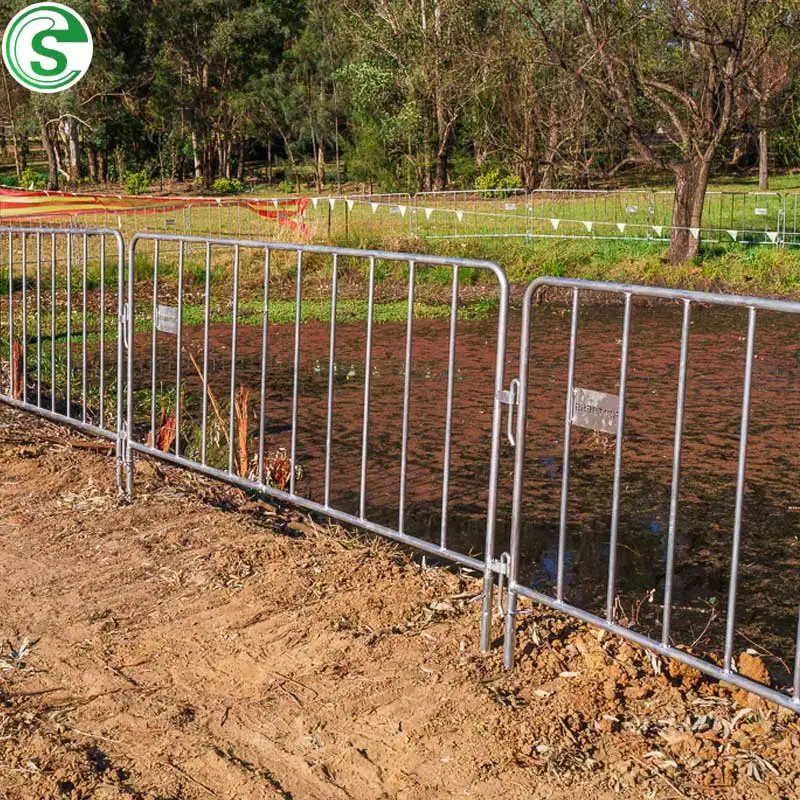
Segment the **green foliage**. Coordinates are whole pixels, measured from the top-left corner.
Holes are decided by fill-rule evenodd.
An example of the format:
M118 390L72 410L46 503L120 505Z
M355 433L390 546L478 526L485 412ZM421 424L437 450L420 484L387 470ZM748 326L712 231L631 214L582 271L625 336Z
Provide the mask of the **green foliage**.
M219 194L234 194L242 192L244 189L242 182L236 179L230 179L222 177L216 179L212 184L212 191Z
M145 193L149 190L151 181L149 172L146 168L136 172L129 172L124 175L124 183L125 191L129 194L136 195Z
M488 190L483 193L486 197L491 196L505 197L511 194L511 190L522 188L522 180L518 176L505 173L501 168L493 168L478 176L475 183L477 189Z
M43 173L34 170L30 168L26 168L22 173L19 182L19 187L26 189L44 189L47 185L47 175Z
M295 184L291 180L284 178L279 184L278 188L282 192L286 194L290 194L294 193L295 189Z

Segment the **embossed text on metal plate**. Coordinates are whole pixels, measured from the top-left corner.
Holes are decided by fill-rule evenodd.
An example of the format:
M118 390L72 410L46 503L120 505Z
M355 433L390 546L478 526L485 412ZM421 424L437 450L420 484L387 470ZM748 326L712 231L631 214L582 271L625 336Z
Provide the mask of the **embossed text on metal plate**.
M177 334L178 328L178 309L174 307L162 305L158 305L156 316L156 330L170 334Z
M619 415L619 396L582 388L575 388L573 396L572 424L597 431L612 434L616 433L617 422Z

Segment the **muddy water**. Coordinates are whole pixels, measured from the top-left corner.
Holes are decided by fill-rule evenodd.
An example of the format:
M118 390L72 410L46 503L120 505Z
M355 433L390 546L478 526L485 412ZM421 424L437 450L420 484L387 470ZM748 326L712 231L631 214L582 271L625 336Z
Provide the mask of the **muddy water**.
M698 308L693 313L676 558L674 630L676 641L703 650L720 650L724 633L745 349L746 312ZM739 649L755 643L791 660L797 620L800 511L798 428L800 421L800 324L783 316L760 314L757 333L738 608ZM619 614L643 630L658 635L664 582L681 311L673 306L633 307L618 559ZM569 311L537 307L534 314L522 538L525 581L542 590L553 592L556 568ZM448 519L448 546L481 554L486 516L496 322L459 322ZM406 531L438 542L440 533L447 364L447 322L427 320L415 322L411 390ZM614 441L609 437L574 427L568 519L567 600L599 613L603 609L608 561ZM385 323L375 325L367 480L367 517L395 528L398 517L405 324ZM335 370L331 505L351 513L358 513L364 385L365 326L361 322L338 325ZM304 475L297 492L320 502L323 497L329 329L324 323L302 325L297 448ZM617 393L622 315L619 306L581 307L576 386ZM289 447L294 333L291 324L270 327L266 433L269 449ZM261 329L240 326L236 381L252 389L251 428L255 437L260 376ZM227 413L230 372L230 325L212 326L210 357L213 390ZM500 476L497 553L508 546L513 452L504 437ZM159 334L159 386L174 384L175 338ZM200 382L185 358L187 418L199 419ZM518 374L519 319L511 317L506 375ZM149 384L149 339L143 336L137 347L137 389ZM185 331L185 349L201 361L201 328Z

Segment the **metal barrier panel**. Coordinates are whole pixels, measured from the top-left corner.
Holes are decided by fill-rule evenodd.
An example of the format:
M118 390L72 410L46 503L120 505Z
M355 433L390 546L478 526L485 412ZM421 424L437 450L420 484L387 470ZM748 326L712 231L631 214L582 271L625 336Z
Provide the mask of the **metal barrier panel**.
M528 237L529 195L524 189L476 189L472 190L421 192L414 195L414 229L417 237L433 239L448 239L502 237Z
M532 237L547 238L651 239L658 228L660 217L652 192L645 190L598 190L555 189L533 191L530 196L531 214L530 228Z
M119 378L123 344L120 334L120 315L123 299L125 253L121 235L116 230L37 228L0 229L0 269L4 274L0 298L0 401L59 422L65 422L88 433L117 441L122 409L122 389Z
M767 563L753 573L754 552L766 546L751 542L753 519L769 513L760 486L771 487L789 455L774 452L795 429L796 418L789 400L794 378L786 369L787 355L794 351L796 338L784 333L789 321L799 320L800 303L557 278L543 278L529 284L523 303L509 577L504 656L508 669L513 664L518 596L523 596L628 639L656 653L677 660L712 676L800 712L800 629L797 616L798 591L793 556L777 549L774 531L767 530ZM728 593L724 617L712 607L702 637L714 620L719 620L720 644L724 632L724 654L719 663L674 645L676 613L693 611L676 602L676 584L692 550L678 548L679 537L688 535L679 524L679 501L713 511L723 504L698 482L698 475L720 465L724 451L731 451L725 474L731 492L721 525L716 513L720 542L731 556L720 590ZM637 476L623 469L623 445L629 452L625 459L635 459L643 438L661 443L657 454L644 459L645 494L663 490L669 511L664 523L634 536L661 536L657 558L663 554L663 605L654 604L652 629L661 630L658 639L621 623L619 597L622 503L632 514L629 487ZM554 593L534 588L535 580L521 580L525 492L533 492L537 503L531 514L542 507L541 491L525 479L534 471L533 463L526 463L526 437L529 415L538 421L532 436L553 441L554 426L544 434L543 397L531 406L529 394L538 369L552 390L553 408L563 408L561 445L564 455L550 497L557 520L557 546L547 578L553 581ZM601 511L596 502L576 520L570 518L572 467L589 471L587 450L592 448L610 463L613 452L613 469L597 467L588 472L593 483L610 480L610 519L601 528L608 532L607 571L604 583L603 614L590 611L581 600L571 602L567 595L580 593L581 586L567 578L571 567L567 545L569 525L581 528L573 536L584 540ZM740 586L753 586L760 597L770 572L784 565L786 576L775 575L770 585L785 584L789 596L765 598L760 630L777 626L778 608L788 621L783 634L792 653L771 652L785 668L791 695L736 673L734 658L736 637L758 645L737 630L737 611L741 611ZM539 340L532 333L532 309L534 297L540 289L566 293L571 304L565 372L557 381L547 369L547 358L541 351L532 359L532 349ZM581 312L580 298L591 293L613 294L622 300L621 331L612 325L605 336L596 335L591 310ZM698 405L698 381L689 376L719 373L722 364L733 370L730 348L742 351L734 375L719 377L710 412ZM580 365L584 374L594 371L604 343L619 362L618 376L599 375L600 387L582 388L576 375ZM764 451L768 458L750 478L761 502L752 512L747 530L743 528L745 506L749 443L754 452ZM719 346L722 335L702 320L714 310L731 315L723 349L711 368L696 364L709 346ZM667 302L675 332L669 349L653 334L653 303ZM778 402L776 415L785 429L766 437L767 420L757 417L751 422L755 382L758 402ZM649 314L646 352L638 352L632 368L633 306L638 313ZM675 390L650 385L647 370L658 355L669 354L658 363L677 381ZM707 435L714 436L713 450L694 450L688 480L681 465L688 448ZM673 404L674 426L656 435L652 430L663 425L663 399ZM590 347L588 359L578 360L579 315ZM775 346L775 353L763 345L756 349L757 321L763 337L785 335ZM737 403L723 399L725 389L741 380ZM656 423L641 410L652 404L660 420ZM653 473L663 470L667 479L657 488ZM698 544L710 553L701 560L718 563L707 546ZM577 428L583 429L578 449L574 440ZM633 380L638 391L632 400L628 395ZM686 429L687 407L691 400L690 427ZM648 594L653 604L657 589L655 584ZM557 390L565 376L565 396ZM616 385L616 394L610 394L609 380ZM722 567L714 567L713 574L722 577ZM547 330L546 341L551 343L554 331ZM723 485L720 497L729 498ZM592 555L595 564L605 559ZM663 366L674 358L674 366Z
M137 234L129 244L129 276L126 316L136 322L127 349L127 417L125 450L129 492L133 484L133 454L147 454L412 546L422 551L484 572L485 583L481 646L488 648L494 573L499 571L494 556L508 289L505 272L492 262L262 241ZM460 287L474 271L488 272L496 281L497 322L492 349L483 337L473 364L488 381L480 413L491 411L491 423L478 427L486 448L478 462L486 467L483 555L453 546L447 517L452 513L451 476L463 457L455 432L474 421L455 417L454 402L462 393L457 384L465 362L458 350L461 313ZM434 397L411 356L427 322L417 317L415 302L422 280L433 270L450 284L446 366L437 366L442 385ZM398 329L381 329L387 308L376 301L378 277L403 281L402 300L389 307ZM424 537L408 500L421 493L440 520L435 541ZM372 508L371 481L387 486L387 477L397 504L382 510ZM324 300L304 297L310 281L328 293ZM433 448L414 441L423 434L436 437ZM133 279L136 272L151 276L139 288ZM400 377L385 391L385 373ZM355 287L366 281L366 294Z

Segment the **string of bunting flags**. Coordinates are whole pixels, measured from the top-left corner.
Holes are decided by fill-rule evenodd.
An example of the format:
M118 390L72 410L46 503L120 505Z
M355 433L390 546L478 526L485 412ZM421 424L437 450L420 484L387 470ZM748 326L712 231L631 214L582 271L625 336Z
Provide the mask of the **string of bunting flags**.
M470 223L462 235L495 235L546 236L575 237L585 233L597 238L608 234L603 230L634 238L663 239L676 229L667 223L551 216L539 213L530 196L509 202L501 195L487 198L476 195L458 198L456 192L433 198L437 203L442 200L471 203L469 209L424 203L431 195L334 196L261 199L245 197L204 197L188 196L168 197L80 194L76 193L24 190L0 187L0 221L10 222L51 217L69 217L108 213L118 216L120 226L122 216L158 213L172 213L199 207L241 207L307 237L311 235L309 209L328 208L331 212L343 205L348 215L358 207L367 207L374 217L382 210L403 219L425 217L426 226L417 230L419 236L434 236L442 234L431 221L434 217ZM744 225L740 228L717 226L683 228L696 240L702 235L727 236L730 242L747 243L755 239L775 244L784 243L785 214L777 213L777 228L772 230ZM754 212L767 223L766 208L758 207ZM640 206L625 206L625 214L637 213ZM552 233L542 230L542 225L551 227ZM480 207L484 199L492 202ZM460 235L451 228L452 235Z

